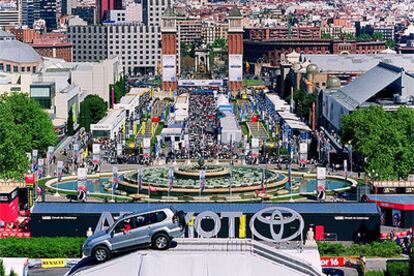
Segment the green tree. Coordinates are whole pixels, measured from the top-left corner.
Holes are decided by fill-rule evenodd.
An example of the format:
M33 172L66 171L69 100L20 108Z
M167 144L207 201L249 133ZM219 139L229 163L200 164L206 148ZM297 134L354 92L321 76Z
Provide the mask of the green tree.
M372 40L372 38L369 34L365 33L364 33L359 36L357 38L358 41L368 41Z
M333 38L331 34L329 33L322 33L321 36L322 39L332 39Z
M383 34L380 32L374 32L372 36L372 39L375 40L383 40Z
M342 122L342 127L340 133L343 142L349 142L353 145L353 149L358 152L367 159L367 163L364 168L368 171L375 170L381 179L387 179L406 178L411 170L414 166L414 149L412 146L414 142L414 110L404 107L399 108L396 112L385 112L382 107L374 106L364 109L359 109L349 115L343 117Z
M75 131L74 130L73 113L72 109L70 108L68 113L67 128L67 132L69 135L73 135Z
M340 33L339 38L342 39L351 40L355 40L355 36L351 33Z
M47 113L41 108L37 102L29 98L27 94L21 93L13 93L0 96L0 178L21 178L23 173L27 171L28 162L25 153L30 152L34 149L38 149L41 154L45 152L48 146L56 144L57 138L53 125Z
M125 79L122 75L121 77L114 85L115 99L115 103L119 103L121 98L126 95Z
M88 95L80 105L80 126L85 128L88 132L90 129L90 124L95 124L99 122L102 118L106 116L107 112L107 103L103 99L96 95Z
M212 44L212 48L219 48L225 50L227 46L227 40L223 38L218 38L220 39L216 39Z
M295 113L300 117L304 119L308 119L310 114L310 111L314 102L316 103L317 96L315 94L306 92L301 90L297 90L293 92L293 97L295 104ZM290 102L290 97L292 96L288 96L286 101Z
M395 44L394 40L390 39L388 39L387 41L386 39L385 45L387 48L394 49L395 45Z

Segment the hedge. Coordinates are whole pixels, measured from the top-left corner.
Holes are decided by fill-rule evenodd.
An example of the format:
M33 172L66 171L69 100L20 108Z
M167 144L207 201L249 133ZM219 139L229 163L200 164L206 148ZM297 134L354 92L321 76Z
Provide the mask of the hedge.
M349 246L339 243L335 243L319 242L318 245L319 251L322 256L359 256L361 255L369 257L392 257L400 255L402 252L401 247L392 241L385 241L383 242L375 242L368 244L353 244Z
M77 258L81 257L81 247L86 238L74 237L59 237L55 238L43 237L37 237L35 238L10 238L0 239L0 256L5 257L17 257L40 258Z
M390 261L388 262L387 263L387 270L385 273L386 276L392 276L396 275L401 276L409 276L409 262L407 261Z

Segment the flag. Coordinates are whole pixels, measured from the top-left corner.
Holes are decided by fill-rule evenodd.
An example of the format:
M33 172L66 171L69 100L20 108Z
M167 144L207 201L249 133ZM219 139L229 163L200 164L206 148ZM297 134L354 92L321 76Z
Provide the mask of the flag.
M168 175L168 188L170 192L173 187L174 183L174 172L173 168L169 168Z
M39 178L42 178L44 173L44 159L39 159L38 162L38 174Z
M58 161L57 164L57 173L58 181L59 183L62 179L63 171L63 161Z
M230 170L229 183L229 189L231 192L233 177L233 168L232 166Z
M263 167L262 171L261 182L261 190L264 191L264 188L265 184L264 186L265 182L265 170Z
M200 170L199 183L200 181L200 192L202 193L204 191L205 185L206 184L205 181L205 172L204 170Z
M142 182L143 176L143 172L141 168L139 168L138 171L137 176L138 192L141 193L142 189Z
M149 184L149 188L148 189L150 193L152 193L157 192L157 191L156 187L154 187L150 185Z
M118 186L118 180L119 182L118 173L118 169L117 167L113 167L113 174L112 189L114 193L117 190Z

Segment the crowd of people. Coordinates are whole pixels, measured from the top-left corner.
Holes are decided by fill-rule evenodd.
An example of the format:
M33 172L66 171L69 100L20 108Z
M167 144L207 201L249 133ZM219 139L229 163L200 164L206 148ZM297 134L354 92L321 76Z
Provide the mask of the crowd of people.
M190 143L190 157L195 158L202 156L206 158L215 158L217 151L215 147L217 143L217 133L218 121L216 117L216 105L213 93L197 93L193 92L190 93L189 106L189 115L187 123L187 127Z

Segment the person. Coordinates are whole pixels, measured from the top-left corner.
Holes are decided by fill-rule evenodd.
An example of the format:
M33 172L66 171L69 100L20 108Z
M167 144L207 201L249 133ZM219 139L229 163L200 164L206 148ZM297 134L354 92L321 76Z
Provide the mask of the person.
M123 230L124 234L128 233L131 229L131 227L129 219L127 220L125 220L123 226Z

